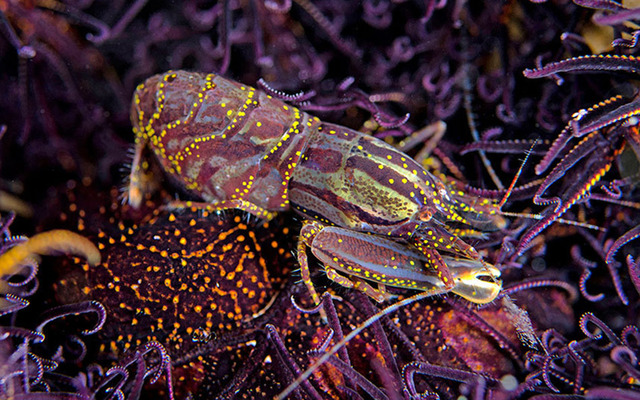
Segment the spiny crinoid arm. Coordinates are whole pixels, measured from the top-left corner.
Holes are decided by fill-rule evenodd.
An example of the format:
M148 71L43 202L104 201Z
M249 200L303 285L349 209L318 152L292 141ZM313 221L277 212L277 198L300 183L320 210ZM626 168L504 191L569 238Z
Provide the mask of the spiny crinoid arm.
M76 233L66 230L52 230L47 232L39 233L28 240L13 247L0 256L0 276L15 274L25 261L36 258L40 255L74 254L84 257L90 265L97 265L100 261L101 257L99 251L93 243L84 237Z
M563 192L562 196L558 205L535 224L522 236L516 250L518 255L522 255L528 248L531 241L550 225L557 220L570 208L586 195L591 189L610 169L614 160L624 149L625 143L621 142L616 144L612 155L605 157L596 157L588 158L582 167L583 171L577 176L575 182Z
M523 73L525 77L534 79L554 76L555 74L564 72L577 73L593 71L599 71L624 72L638 74L638 58L633 56L619 55L608 55L590 55L575 57L551 63L536 69L525 69ZM559 84L563 83L560 79Z

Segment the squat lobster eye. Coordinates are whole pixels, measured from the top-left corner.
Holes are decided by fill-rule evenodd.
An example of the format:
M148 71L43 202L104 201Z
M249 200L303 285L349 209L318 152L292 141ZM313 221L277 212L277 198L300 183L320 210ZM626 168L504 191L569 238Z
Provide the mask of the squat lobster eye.
M424 207L418 212L417 216L418 220L423 222L427 222L431 220L433 215L431 211L428 207Z

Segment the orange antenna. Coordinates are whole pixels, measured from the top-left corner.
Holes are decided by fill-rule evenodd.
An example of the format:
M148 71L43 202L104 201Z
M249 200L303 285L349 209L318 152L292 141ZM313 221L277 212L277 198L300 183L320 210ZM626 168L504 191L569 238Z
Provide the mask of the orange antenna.
M525 157L517 172L512 181L507 191L502 199L497 206L501 209L508 199L518 179L521 174L524 167L538 140L539 139L535 139L530 149L525 153Z

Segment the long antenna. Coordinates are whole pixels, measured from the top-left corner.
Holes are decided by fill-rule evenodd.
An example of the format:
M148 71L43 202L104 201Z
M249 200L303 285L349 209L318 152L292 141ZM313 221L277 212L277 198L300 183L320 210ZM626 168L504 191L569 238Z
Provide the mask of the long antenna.
M534 148L537 143L538 139L535 139L532 145L529 150L525 153L525 157L518 170L504 196L498 205L500 210L508 199L512 191L515 186L517 181L520 176L525 165Z

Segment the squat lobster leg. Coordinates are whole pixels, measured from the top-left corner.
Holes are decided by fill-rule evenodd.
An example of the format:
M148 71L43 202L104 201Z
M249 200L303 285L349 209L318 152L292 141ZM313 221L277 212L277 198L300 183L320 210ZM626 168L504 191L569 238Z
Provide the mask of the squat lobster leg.
M360 278L355 277L347 278L339 274L332 268L325 265L325 271L328 278L334 282L348 288L352 288L360 291L368 295L379 303L390 299L392 296L388 294L382 284L379 289L376 289Z

